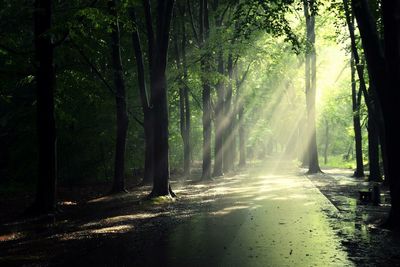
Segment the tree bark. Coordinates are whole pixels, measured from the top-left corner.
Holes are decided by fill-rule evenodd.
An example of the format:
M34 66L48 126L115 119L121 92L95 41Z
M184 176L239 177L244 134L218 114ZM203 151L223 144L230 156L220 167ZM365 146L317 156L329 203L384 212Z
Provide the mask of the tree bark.
M154 169L154 157L153 134L153 129L152 113L149 95L146 88L145 75L143 53L140 42L140 37L139 32L137 28L132 32L132 41L136 63L138 83L141 103L143 115L143 121L145 149L144 176L141 184L145 185L153 183ZM137 27L137 21L135 11L132 7L130 10L130 17L133 22Z
M124 176L125 158L126 136L127 138L128 122L126 99L125 84L121 57L120 38L120 33L116 2L115 0L111 0L108 2L110 15L116 20L112 27L111 38L111 50L113 74L116 98L116 114L117 126L116 141L115 160L114 179L113 186L111 190L112 193L125 192Z
M395 228L400 228L400 180L396 178L396 174L397 154L400 149L398 137L400 133L397 127L399 123L399 117L395 115L396 113L397 90L399 85L398 81L399 77L398 73L399 69L399 20L399 2L383 0L382 4L384 32L385 48L385 57L375 24L373 23L368 4L366 0L358 0L352 2L353 9L358 25L367 62L370 81L377 93L382 112L384 124L384 140L387 163L387 173L385 173L385 177L389 182L391 198L391 210L385 226ZM390 147L385 145L390 143Z
M203 151L202 174L202 179L204 180L211 179L211 90L209 82L205 76L209 69L209 62L207 62L207 56L203 56L201 61L202 81L202 104L203 112L202 116L203 130ZM205 41L208 39L209 33L208 8L207 0L199 0L199 23L200 27L199 34L200 47L204 48Z
M379 162L379 136L378 136L375 122L373 120L373 115L370 111L368 115L369 116L368 123L368 143L369 165L369 181L381 181L381 174Z
M37 123L38 145L38 178L36 196L34 203L27 211L27 213L38 214L54 213L56 208L56 135L56 130L54 114L54 101L55 81L54 58L54 49L49 31L52 25L51 19L52 13L52 1L48 0L36 0L34 14L34 33L35 55L38 67L36 76L37 98Z
M353 51L357 65L357 69L360 79L360 86L364 93L365 98L368 109L368 143L369 165L370 171L369 180L374 181L381 181L381 175L379 163L379 142L380 140L382 145L385 141L384 137L385 133L385 127L380 118L380 101L378 98L377 89L385 87L385 82L380 80L380 79L386 75L372 65L378 63L378 62L383 64L384 60L380 43L376 30L375 24L372 20L372 16L369 13L368 4L363 0L359 3L353 2L353 11L358 23L367 62L368 72L370 80L370 89L367 93L362 66L359 61L357 50L355 43L354 31L350 31L352 41ZM372 54L371 45L376 45L376 55ZM344 0L345 8L347 5L347 0ZM378 70L382 73L377 73ZM376 61L375 63L371 62Z
M168 130L169 123L168 116L167 86L165 73L167 62L167 56L169 41L169 34L174 0L169 0L165 1L157 0L155 31L153 29L152 11L149 0L143 0L143 4L145 12L149 55L150 77L151 96L153 108L153 134L154 156L154 172L153 189L149 197L167 196L174 195L171 190L169 183L169 154L168 139L169 135Z
M306 61L306 95L307 113L307 117L308 149L308 158L309 162L308 167L308 173L311 174L321 172L319 165L317 146L316 136L315 113L316 89L316 62L315 39L315 17L313 9L315 4L313 0L308 1L306 0L304 2L304 11L306 19L307 42Z
M398 97L397 97L400 85L400 5L398 1L383 0L382 3L384 31L386 66L386 70L388 82L388 86L379 90L385 122L385 132L386 144L391 144L386 146L387 158L387 177L384 179L388 179L391 192L391 209L387 225L394 228L400 228L400 180L396 175L397 156L400 150L400 143L399 138L400 132L398 126L400 123L397 108Z
M360 120L360 113L361 93L362 93L361 88L358 93L356 89L355 70L355 66L353 53L352 52L351 61L351 78L352 100L353 122L353 126L355 137L355 143L356 165L356 169L353 176L356 177L364 177L363 155L362 146L362 132Z

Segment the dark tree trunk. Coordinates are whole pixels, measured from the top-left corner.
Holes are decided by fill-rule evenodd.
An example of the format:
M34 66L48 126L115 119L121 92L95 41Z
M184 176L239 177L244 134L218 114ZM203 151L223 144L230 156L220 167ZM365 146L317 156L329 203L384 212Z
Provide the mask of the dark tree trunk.
M138 83L141 103L143 115L143 124L145 140L145 151L144 174L142 184L150 184L153 182L154 170L154 152L153 141L152 111L150 107L150 102L149 95L146 88L145 77L144 62L143 57L143 53L140 42L140 36L136 27L132 34L132 40L136 62ZM131 21L132 20L136 26L137 22L135 11L132 7L130 10Z
M191 114L190 107L189 94L189 90L187 86L186 87L185 85L183 95L184 93L185 115L185 126L184 149L184 173L185 177L189 177L191 174L191 157L192 153L191 130ZM185 52L183 52L184 72L185 73L186 73L185 77L187 77L187 69Z
M354 31L350 30L352 42L352 50L354 55L358 73L360 80L360 87L364 94L368 110L368 144L369 166L370 171L369 180L374 181L381 181L381 175L379 161L379 141L384 142L384 129L377 129L384 127L383 122L381 125L380 112L380 104L376 94L377 86L384 87L384 82L375 80L385 74L376 74L376 66L370 66L371 55L371 51L367 51L365 45L370 46L372 42L375 43L379 56L373 59L384 63L383 56L380 51L380 43L377 35L373 33L376 29L373 25L372 18L368 11L363 9L364 8L368 7L364 3L362 8L357 3L353 3L353 11L359 25L361 35L363 43L365 55L367 60L368 71L371 85L368 93L366 89L362 63L361 65L360 62L355 42ZM366 31L369 27L371 27L368 31L368 41L364 40ZM360 20L360 16L362 9L365 13L361 16L367 16ZM344 0L345 7L348 11L347 2L348 1ZM379 125L383 127L378 127Z
M396 178L396 174L397 154L400 149L398 137L400 133L398 129L399 120L396 111L396 105L399 82L399 32L399 3L396 1L390 1L386 0L382 2L384 33L386 61L383 52L376 26L373 22L369 9L368 2L364 0L352 1L353 9L359 28L363 46L367 62L370 81L376 90L379 97L384 123L384 138L383 143L391 145L385 145L387 172L384 177L389 181L391 199L391 209L386 226L398 228L400 225L400 180ZM386 69L381 67L386 65Z
M152 89L154 117L153 134L153 141L155 149L154 152L155 166L152 196L160 196L169 195L169 170L168 147L168 111L165 69L159 68L158 67L154 69L151 87Z
M381 175L379 161L379 138L376 127L376 123L374 121L372 112L368 112L368 143L369 165L369 180L372 181L381 181Z
M386 144L391 144L386 146L387 158L387 168L388 172L385 178L389 180L389 184L391 192L391 202L392 206L387 224L391 227L400 228L400 179L395 176L398 171L396 167L400 145L399 137L400 135L399 126L400 124L397 109L398 98L397 97L400 85L400 5L399 1L387 0L382 0L385 45L386 69L388 81L388 87L381 89L380 94L385 122Z
M155 149L153 141L153 113L151 108L147 108L145 113L144 114L144 121L143 126L144 124L145 146L145 160L144 164L145 164L142 184L144 185L148 185L153 183L154 175L155 162L154 161L154 151Z
M351 63L351 76L352 100L353 122L353 126L355 137L355 142L356 164L356 169L353 176L356 177L364 177L363 155L362 146L362 132L360 120L360 113L361 93L362 93L361 88L358 93L356 89L355 70L354 57L352 52Z
M218 82L217 87L217 104L215 110L215 136L214 157L215 160L214 163L213 177L224 176L223 169L225 161L225 155L224 151L226 147L224 144L225 131L226 127L226 122L224 114L225 90L225 85L221 77L223 77L225 73L224 72L224 67L223 52L219 50L218 57L218 72L221 76Z
M354 31L354 17L350 11L349 6L347 0L343 0L344 8L346 17L347 25L349 31L351 43L351 51L352 59L351 63L352 87L353 113L354 113L353 118L354 129L356 146L356 158L357 166L353 176L357 177L364 177L364 171L362 151L362 138L360 120L360 116L361 94L364 94L364 99L367 104L368 114L372 115L375 120L377 119L376 114L373 114L372 103L368 94L365 83L364 74L364 67L360 60L358 53ZM360 88L357 97L356 94L355 70L357 72L360 83Z
M316 62L315 39L315 18L313 9L315 4L313 0L308 1L306 0L304 2L304 9L306 20L307 41L306 62L306 95L307 113L307 117L308 149L308 158L309 162L308 169L308 173L311 174L321 172L319 165L316 136L315 113L316 89Z
M191 173L191 156L192 152L191 141L191 113L189 97L189 89L187 84L188 82L188 70L186 54L187 37L185 23L182 23L182 56L183 70L185 85L183 89L183 93L185 112L185 130L183 139L184 143L184 176L189 177ZM185 18L186 13L183 9L184 14L183 15Z
M202 79L202 104L203 112L202 116L203 130L203 151L202 174L202 179L211 179L211 90L209 82L204 76ZM200 29L199 33L200 45L203 49L204 43L208 38L209 32L208 9L208 5L207 0L199 0L199 23ZM201 62L201 70L203 74L208 72L209 68L209 62L207 62L207 56L203 56Z
M116 142L115 159L114 180L111 192L116 193L125 191L124 178L125 154L126 141L128 125L128 121L126 101L125 84L121 57L120 40L120 33L116 3L115 0L110 0L108 3L110 13L116 20L111 33L111 42L112 64L116 98L116 115L117 125Z
M35 0L34 25L34 32L35 54L38 67L36 76L37 96L37 123L38 145L38 181L35 201L33 205L28 209L27 213L37 214L54 213L56 208L56 131L54 113L54 95L55 85L54 56L53 54L54 50L50 34L47 34L51 28L51 0Z
M169 138L168 127L169 123L168 118L168 108L167 91L166 74L167 56L169 41L169 34L174 0L169 0L165 1L157 0L155 31L153 29L152 11L149 0L143 0L143 4L145 12L149 57L151 98L153 107L153 134L154 156L154 172L153 189L148 197L153 197L174 195L171 190L169 183L169 159L168 136Z

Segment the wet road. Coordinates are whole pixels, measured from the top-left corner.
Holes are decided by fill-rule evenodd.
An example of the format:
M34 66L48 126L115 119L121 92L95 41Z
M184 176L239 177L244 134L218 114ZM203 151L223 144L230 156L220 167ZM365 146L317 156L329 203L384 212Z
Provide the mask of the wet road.
M0 254L0 265L15 266L93 266L240 266L354 266L343 247L339 235L335 233L342 225L339 214L334 205L303 175L297 175L298 169L288 167L282 166L264 166L243 174L230 177L218 178L211 182L188 182L171 185L181 200L160 205L134 204L138 197L136 193L127 194L107 200L92 203L74 217L68 216L66 221L60 220L54 227L33 229L30 234L20 240L11 241L3 247L6 254Z
M274 174L263 174L259 172L242 177L224 178L226 182L217 186L214 190L223 190L225 196L212 204L214 208L207 212L197 215L189 221L166 233L162 241L157 245L158 257L148 258L146 265L171 266L353 266L342 247L340 241L330 226L324 211L337 212L335 207L324 197L305 176L293 174L280 175Z

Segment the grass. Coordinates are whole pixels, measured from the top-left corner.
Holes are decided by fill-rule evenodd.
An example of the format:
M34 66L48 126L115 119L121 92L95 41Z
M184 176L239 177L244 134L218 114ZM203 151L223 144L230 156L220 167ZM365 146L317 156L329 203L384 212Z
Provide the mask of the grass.
M320 165L323 169L325 167L349 169L355 169L356 165L355 159L347 160L343 159L343 155L331 155L333 156L328 156L328 160L326 164L324 162L324 158L322 157L319 158Z

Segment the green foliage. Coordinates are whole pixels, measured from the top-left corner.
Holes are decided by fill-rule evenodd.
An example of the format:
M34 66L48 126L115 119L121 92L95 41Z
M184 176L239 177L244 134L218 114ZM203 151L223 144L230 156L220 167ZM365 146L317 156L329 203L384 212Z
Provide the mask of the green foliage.
M229 84L226 65L229 54L233 56L235 70L243 84L237 89L235 77L233 83L233 103L245 103L244 123L247 133L247 148L255 156L265 154L270 143L276 143L281 151L289 146L291 137L298 131L304 119L305 110L303 58L300 54L304 51L304 19L301 13L302 1L284 0L265 1L249 0L237 4L231 1L221 1L218 7L210 7L210 35L203 46L198 45L192 26L197 30L197 1L181 1L180 4L190 2L193 19L187 14L178 18L172 29L181 46L182 28L185 24L187 39L186 47L188 75L185 81L190 93L191 118L192 160L199 161L202 155L202 110L201 103L202 81L207 81L212 87L212 103L216 104L216 86L219 81ZM61 41L55 51L57 86L55 97L57 132L58 175L61 183L71 184L109 179L113 176L115 140L115 100L111 68L110 36L111 27L116 21L108 12L106 1L99 1L93 6L90 1L71 0L54 2L54 26L50 32L55 42ZM34 184L36 180L36 104L35 61L32 36L33 14L32 1L17 0L0 2L0 80L0 176L15 183ZM338 72L338 68L344 68L343 53L337 46L346 36L342 18L339 6L332 5L332 9L326 9L319 0L312 10L317 16L318 89L324 92L320 99L323 104L318 107L318 140L321 148L324 141L322 134L327 121L331 127L329 153L330 162L334 163L347 152L352 140L348 68L344 69L345 75L338 78L337 82L325 77ZM122 56L128 97L129 125L126 158L126 174L130 175L132 169L142 169L144 158L144 135L142 126L136 121L143 121L143 117L137 83L137 74L130 32L139 28L145 62L148 56L146 33L140 0L124 0L119 2L117 9L121 30ZM179 89L182 85L183 76L182 69L176 66L176 56L171 42L167 75L168 80L170 161L172 170L182 169L183 148L179 122ZM217 55L222 51L225 64L225 74L217 73ZM131 23L128 13L131 7L137 8L138 24ZM207 73L200 70L200 60L205 57L210 67ZM146 82L148 87L148 67L146 63ZM217 18L222 18L221 26L217 22ZM330 15L329 10L338 11Z

